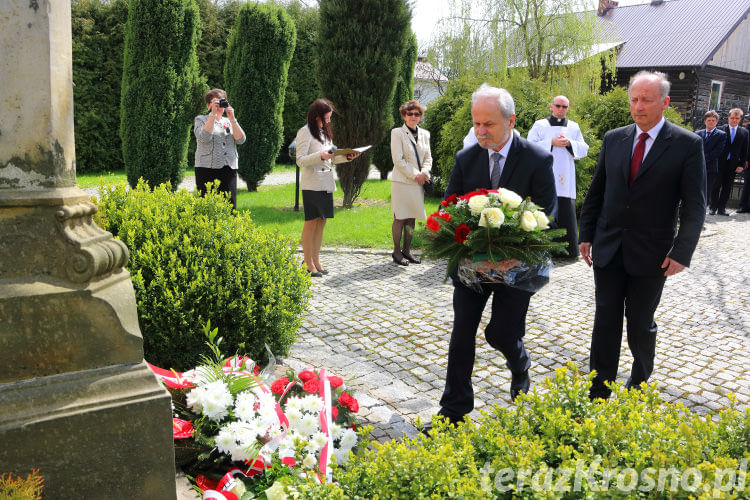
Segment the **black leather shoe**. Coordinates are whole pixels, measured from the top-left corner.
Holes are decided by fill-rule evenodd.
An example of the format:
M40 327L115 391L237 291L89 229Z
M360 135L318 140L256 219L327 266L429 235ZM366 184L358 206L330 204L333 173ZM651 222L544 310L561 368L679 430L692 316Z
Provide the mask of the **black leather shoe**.
M420 264L421 262L422 261L414 257L409 253L403 252L403 255L406 260L413 264Z
M313 272L309 271L311 270L306 270L307 274L312 277L322 277L323 275L322 273L317 271Z
M318 269L318 272L322 275L328 275L329 273L330 272L326 269Z
M709 215L716 215L717 210L715 209L710 209L709 211Z
M724 216L728 216L731 215L724 210L718 212L718 215Z
M401 259L398 259L395 254L396 253L392 253L392 258L394 262L395 263L402 266L408 266L409 262L402 256Z
M530 386L530 381L528 369L521 374L513 374L510 387L510 395L513 402L521 392L528 393Z
M458 423L463 421L463 417L460 418L447 415L438 412L437 417L440 418L445 419L452 427L456 427ZM430 437L429 433L433 429L432 420L431 422L426 423L420 431L424 436Z

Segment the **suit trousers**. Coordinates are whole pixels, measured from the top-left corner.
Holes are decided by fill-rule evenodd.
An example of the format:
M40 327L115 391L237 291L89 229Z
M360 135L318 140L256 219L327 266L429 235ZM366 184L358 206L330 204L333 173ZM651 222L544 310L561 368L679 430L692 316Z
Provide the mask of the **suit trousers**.
M728 161L720 162L718 175L715 177L711 194L710 208L721 212L725 211L726 205L728 201L735 176L735 170L736 166Z
M653 370L655 353L657 326L654 320L654 314L659 303L666 278L662 275L648 276L633 276L626 272L621 247L607 266L594 267L596 305L590 357L590 369L597 372L590 391L590 398L608 398L611 392L603 383L615 381L617 375L622 338L623 320L623 311L627 321L627 342L634 360L631 370L630 383L634 387L648 380Z
M478 293L454 281L453 307L454 311L454 322L449 345L447 374L444 392L440 401L441 409L440 414L459 420L474 408L474 395L471 379L475 358L475 341L482 314L488 299L492 294L492 309L490 321L485 329L486 341L505 356L507 366L513 374L521 374L530 368L530 360L522 339L525 334L525 321L530 299L533 293L498 284L484 285L482 293Z
M578 225L576 217L576 200L572 198L562 197L558 197L558 211L557 224L559 228L563 228L567 230L566 235L558 239L558 241L564 241L568 243L568 257L575 258L579 256L578 243Z
M706 201L707 206L712 206L710 202L713 198L712 199L713 190L713 186L716 181L716 178L719 177L718 172L707 172L706 177L706 183L704 186L704 194Z

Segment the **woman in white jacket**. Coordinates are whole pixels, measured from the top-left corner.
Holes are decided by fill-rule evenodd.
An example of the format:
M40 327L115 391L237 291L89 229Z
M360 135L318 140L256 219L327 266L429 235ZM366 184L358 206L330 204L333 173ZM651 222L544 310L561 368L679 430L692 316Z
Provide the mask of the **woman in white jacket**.
M339 163L350 161L360 153L336 156L333 152L332 132L330 126L331 117L334 110L333 105L327 99L317 99L308 107L307 124L300 128L296 136L296 163L301 169L301 185L305 219L302 234L302 243L304 258L308 273L315 278L329 273L320 263L320 251L326 219L334 217L333 204L333 193L336 189L332 163Z
M417 100L411 100L400 106L400 112L405 125L391 130L391 153L394 167L391 180L391 200L393 217L392 232L394 248L392 255L393 261L405 267L410 262L416 264L421 263L409 252L416 219L426 220L423 184L431 182L430 174L432 163L428 131L418 127L425 109Z

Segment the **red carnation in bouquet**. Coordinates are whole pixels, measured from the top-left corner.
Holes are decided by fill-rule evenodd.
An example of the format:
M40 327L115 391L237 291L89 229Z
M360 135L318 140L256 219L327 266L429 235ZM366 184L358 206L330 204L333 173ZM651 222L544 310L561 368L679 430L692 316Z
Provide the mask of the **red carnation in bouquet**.
M271 388L272 393L277 394L283 394L284 390L289 383L288 377L284 376L272 383Z
M328 376L328 379L332 388L337 388L343 385L343 380L341 377L335 376Z
M463 244L466 240L471 230L466 224L461 224L456 228L455 235L455 239L457 243Z
M303 370L298 374L298 378L302 381L304 382L308 382L309 380L316 379L317 377L315 373L309 370Z
M303 388L304 391L310 394L316 394L320 389L320 383L318 379L310 379L304 383Z
M338 401L339 404L348 408L351 403L353 399L348 393L344 392L343 392L339 398Z

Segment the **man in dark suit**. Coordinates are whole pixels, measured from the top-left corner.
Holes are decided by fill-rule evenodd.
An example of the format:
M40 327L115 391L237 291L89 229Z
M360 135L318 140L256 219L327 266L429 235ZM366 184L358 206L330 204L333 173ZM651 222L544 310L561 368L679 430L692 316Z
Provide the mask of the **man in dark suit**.
M722 130L715 128L718 122L719 116L716 111L710 110L704 114L704 122L707 128L696 131L703 141L703 146L704 158L706 166L706 183L704 187L704 197L708 200L708 194L719 171L719 162L726 140L726 135Z
M737 213L750 213L750 164L750 122L745 126L749 137L748 144L748 155L743 170L744 182Z
M727 135L724 148L719 163L719 172L714 180L710 200L710 215L718 214L725 216L729 215L726 211L726 205L729 198L736 173L741 173L744 169L748 152L748 130L739 125L742 119L743 111L737 107L729 112L728 124L720 127Z
M515 111L513 100L508 91L483 84L472 96L472 115L478 144L461 151L457 155L445 193L446 198L452 194L461 195L481 188L492 189L503 187L515 192L524 198L529 197L549 215L556 215L556 191L552 168L553 158L551 154L514 135ZM498 284L483 285L481 294L463 285L454 277L453 305L455 318L449 347L445 390L440 402L440 413L454 423L462 420L474 407L471 379L475 355L475 339L482 313L489 298L493 294L491 319L485 330L486 339L490 345L504 354L512 376L510 391L512 400L522 391L528 391L530 384L529 374L530 360L522 339L525 333L525 318L532 293Z
M705 216L705 169L701 138L664 120L663 113L668 106L670 84L664 74L641 71L631 78L629 90L631 116L636 123L607 132L604 138L594 176L582 209L579 248L585 262L594 268L596 306L589 367L597 372L590 391L590 398L607 398L611 392L604 383L614 381L617 374L622 336L623 311L627 319L627 339L634 361L626 387L636 387L647 381L653 370L657 328L653 318L667 277L679 273L689 265L700 235ZM680 223L677 230L678 212Z

